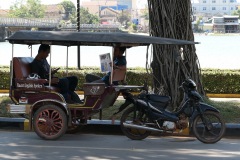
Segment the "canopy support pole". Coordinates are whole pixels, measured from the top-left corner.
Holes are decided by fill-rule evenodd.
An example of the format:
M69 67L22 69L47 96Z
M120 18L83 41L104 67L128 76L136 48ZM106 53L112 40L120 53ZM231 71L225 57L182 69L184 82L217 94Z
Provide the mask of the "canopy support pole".
M12 55L11 66L10 70L11 68L11 75L10 88L11 88L12 88L13 74L13 63L14 49L14 44L12 44ZM10 90L11 90L11 89L10 89Z
M80 0L77 0L77 32L80 32ZM77 48L77 55L78 65L77 63L78 67L77 65L78 69L81 69L81 65L80 60L81 56L80 58L80 45L78 45Z
M49 87L51 87L51 60L52 52L51 54L52 49L52 45L50 45L50 63L49 76Z
M69 46L67 46L67 52L66 65L66 73L68 77L68 50Z

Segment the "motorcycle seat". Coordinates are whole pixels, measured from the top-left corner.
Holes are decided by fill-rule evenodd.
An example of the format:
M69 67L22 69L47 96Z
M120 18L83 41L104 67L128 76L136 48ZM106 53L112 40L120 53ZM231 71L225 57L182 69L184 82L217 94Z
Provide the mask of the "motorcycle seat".
M164 96L153 94L149 94L148 96L147 94L147 99L155 102L166 103L167 103L172 99L168 96Z
M147 98L149 103L157 108L161 110L163 109L167 109L166 108L170 102L171 98L168 96L163 96L154 94L150 94L145 97Z

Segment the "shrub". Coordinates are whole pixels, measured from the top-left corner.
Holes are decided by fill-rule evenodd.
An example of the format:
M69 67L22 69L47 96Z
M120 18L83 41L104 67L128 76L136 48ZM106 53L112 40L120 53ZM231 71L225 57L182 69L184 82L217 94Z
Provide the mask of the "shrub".
M217 93L234 94L240 94L240 70L229 70L209 69L203 69L202 72L202 77L204 89L206 93L212 93L219 94ZM143 85L146 80L148 79L148 85L151 86L151 79L150 75L147 74L144 68L128 68L126 81L130 85ZM106 73L101 73L98 67L83 67L82 70L78 70L75 68L69 68L68 73L69 76L74 75L78 77L79 81L77 88L77 90L82 90L82 86L85 81L85 75L88 74L92 74L97 75L101 77ZM10 76L9 67L3 66L1 67L0 68L0 89L4 90L5 89L9 89L10 81ZM56 75L56 76L61 77L67 76L65 70L66 69L60 69L60 70Z

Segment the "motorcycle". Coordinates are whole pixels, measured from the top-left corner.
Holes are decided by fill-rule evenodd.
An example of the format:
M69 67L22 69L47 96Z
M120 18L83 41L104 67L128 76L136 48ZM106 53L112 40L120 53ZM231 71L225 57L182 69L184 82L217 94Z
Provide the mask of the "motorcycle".
M169 96L162 96L154 94L149 94L146 89L141 92L138 96L134 96L128 92L123 93L123 97L125 98L125 103L120 107L119 112L121 111L131 104L133 105L124 111L121 117L120 121L122 132L129 138L133 140L140 140L144 139L150 135L154 131L166 133L178 133L187 128L187 127L191 128L194 134L198 140L204 143L215 143L219 141L223 137L226 128L225 123L218 110L212 106L202 102L203 101L201 95L197 92L197 88L195 83L192 79L187 79L181 84L180 88L182 88L184 92L183 103L176 112L171 112L166 109L169 106L171 99Z

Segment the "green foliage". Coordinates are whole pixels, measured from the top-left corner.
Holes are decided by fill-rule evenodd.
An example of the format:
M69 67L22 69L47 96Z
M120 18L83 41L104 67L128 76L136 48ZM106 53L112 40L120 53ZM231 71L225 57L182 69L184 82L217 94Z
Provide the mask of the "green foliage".
M132 24L132 27L135 32L137 29L137 25L136 24Z
M144 10L141 14L143 14L140 16L146 20L149 20L149 13L147 5Z
M99 17L90 13L89 13L88 9L86 9L82 7L80 9L80 23L83 24L98 24L100 20Z
M68 0L64 0L64 1L60 3L64 8L65 9L66 19L68 19L74 16L75 14L76 16L76 8L72 1Z
M240 9L237 10L232 13L232 15L236 15L239 16L240 19Z
M240 123L239 113L240 111L240 103L238 102L218 102L207 99L203 100L208 104L209 104L217 108L220 112L224 119L226 123ZM7 113L7 109L6 108L7 104L9 104L13 103L10 98L5 96L6 97L0 97L0 117L21 117L21 116L17 114L13 114ZM117 111L119 106L123 103L124 103L124 101L119 99L119 100L116 101L112 107L105 108L103 111L102 116L103 119L111 119L113 113ZM121 116L122 111L121 113L117 114L115 117L116 120L119 120ZM97 119L99 118L99 114L96 114L92 116L93 119Z
M202 77L204 89L206 93L213 93L218 94L222 93L229 94L240 94L240 70L225 70L209 69L205 69L203 70L202 71ZM147 79L148 86L152 86L151 76L147 74L144 68L128 68L126 81L130 85L143 85ZM69 68L68 71L68 75L74 75L78 77L79 79L77 90L82 90L82 86L85 81L85 75L88 74L92 74L97 75L101 77L105 74L101 72L98 67L83 67L82 70L78 70L75 68ZM5 89L9 89L10 80L10 76L9 72L10 70L8 66L0 66L0 77L2 77L0 80L0 89L4 90ZM62 77L67 76L64 68L61 68L59 72L55 76Z
M10 81L10 69L8 68L9 69L4 68L0 68L0 78L1 76L0 81L0 89L4 89L2 90L6 89L9 89Z
M12 104L13 103L9 97L5 96L1 97L0 98L0 117L20 117L20 115L15 114L11 114L7 112L7 106L8 104Z
M234 94L239 94L240 92L240 70L215 70L209 69L207 70L203 70L202 75L204 89L206 93L216 93L221 94L219 93Z
M22 1L18 0L10 7L9 15L12 17L27 18L43 18L45 13L45 9L43 5L41 5L41 0L20 0Z
M219 102L208 99L203 100L208 104L213 106L218 109L226 122L227 123L238 123L240 122L240 118L239 114L240 110L240 103L238 102L233 102L235 101L229 102L219 101Z
M131 17L131 13L130 15L129 11L123 10L122 11L118 16L117 18L119 22L123 25L125 25L125 28L129 27L127 25L129 21L130 23Z

